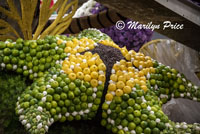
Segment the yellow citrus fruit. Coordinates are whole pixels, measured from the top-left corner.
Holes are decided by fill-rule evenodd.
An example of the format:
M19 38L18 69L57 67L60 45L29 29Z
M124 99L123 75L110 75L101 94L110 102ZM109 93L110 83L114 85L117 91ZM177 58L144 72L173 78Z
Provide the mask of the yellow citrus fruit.
M134 60L133 63L134 66L138 68L139 67L139 63L138 60Z
M155 68L151 67L150 66L150 71L151 73L155 73Z
M127 81L128 80L132 77L127 73L125 75L124 73L124 77Z
M98 73L94 71L92 72L91 73L91 78L93 79L97 79L98 77Z
M124 86L123 91L125 93L129 94L131 91L131 87L129 86Z
M105 75L101 75L103 74L99 75L98 80L101 80L99 81L105 82L106 79Z
M139 71L139 76L144 76L144 75L143 71Z
M108 90L111 91L115 91L116 89L116 85L112 83L110 85L109 83Z
M126 77L125 79L124 75L122 75L118 77L118 81L121 81L126 82Z
M116 71L120 70L120 65L116 64L114 64L113 69L115 69L115 71Z
M120 69L124 71L127 71L127 67L124 65L120 65Z
M71 54L76 54L77 52L77 50L76 49L72 49L71 52Z
M72 69L68 68L65 70L66 75L67 74L69 74L73 72Z
M118 77L124 74L123 73L121 70L120 71L119 69L116 73L116 74Z
M71 80L75 80L76 78L76 74L75 73L71 73L70 72L69 77Z
M77 50L79 53L84 51L85 50L84 47L79 47Z
M146 85L142 85L141 87L144 91L145 93L148 89Z
M98 71L98 67L96 65L92 65L90 68L90 71Z
M118 81L117 84L117 88L119 89L123 89L123 88L125 85L123 81Z
M118 78L116 74L112 74L110 77L110 81L111 80L115 82L117 82L117 78Z
M131 56L128 52L125 56L126 59L130 61L131 60Z
M88 51L89 52L85 52L84 55L90 57L92 56L92 53Z
M66 47L72 47L73 43L72 41L67 41L66 43Z
M126 66L128 67L132 67L133 66L131 62L126 62Z
M74 72L77 73L78 72L82 72L82 68L79 66L75 66L74 68Z
M117 97L118 96L119 97L123 95L123 90L119 89L117 89L115 93Z
M96 79L92 79L90 82L92 87L97 87L98 85L98 81Z
M132 80L128 80L126 83L126 85L132 88L134 87L134 82Z
M140 80L140 85L146 85L146 82L142 80Z
M84 68L83 71L84 74L90 74L90 69L88 68Z
M98 65L102 63L103 61L99 58L98 57L95 61L96 65Z
M143 76L138 79L145 81L146 81L146 77L144 76Z
M76 75L78 79L84 79L84 76L83 72L77 72Z
M106 67L104 63L100 63L98 66L98 69L101 70L106 71Z
M91 80L91 76L87 74L85 75L84 76L84 80L88 82Z
M120 60L120 64L123 65L127 66L126 65L126 61L124 60Z
M88 65L91 66L95 64L95 60L91 59L89 60L88 61Z
M80 65L81 68L83 69L87 67L88 67L88 66L87 62L81 62Z
M70 53L71 51L71 47L65 47L64 51L66 52L64 53Z
M138 79L134 79L134 83L137 84L141 83L140 82Z
M60 39L59 39L57 42L58 46L59 45L64 41Z
M114 96L110 93L107 93L105 97L106 101L112 101L113 97Z

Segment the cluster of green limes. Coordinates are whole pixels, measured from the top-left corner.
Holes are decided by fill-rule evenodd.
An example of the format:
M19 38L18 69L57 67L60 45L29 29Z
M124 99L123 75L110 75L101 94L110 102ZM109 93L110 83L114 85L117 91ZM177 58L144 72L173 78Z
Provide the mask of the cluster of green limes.
M90 29L86 29L79 33L77 37L78 38L86 37L95 41L95 42L99 42L103 40L110 40L111 42L111 38L107 35L103 33L97 29L93 28L88 28Z
M118 97L119 96L114 96L113 100L111 102L107 101L103 104L102 108L103 110L102 114L103 120L102 118L101 124L107 128L108 129L112 130L113 133L126 134L133 134L137 133L138 134L142 133L149 134L153 133L154 134L159 134L165 129L167 129L166 124L170 123L169 122L168 117L162 112L161 107L160 100L159 102L158 98L153 92L149 91L148 90L145 94L144 92L140 87L140 86L136 84L133 91L129 94L123 94L122 96Z
M188 98L196 101L200 101L200 87L195 86L190 82L186 79L184 75L179 73L177 70L161 64L157 64L159 63L155 61L154 66L156 69L156 70L155 74L151 74L150 76L149 83L151 85L151 89L155 92L157 96L159 96L162 102L165 103L173 97L177 98L182 97Z
M52 118L52 123L56 121L64 122L64 121L68 120L68 121L85 119L91 119L95 116L101 101L103 86L99 86L96 88L92 88L89 82L84 81L79 79L72 80L66 75L62 69L61 70L62 65L58 64L54 67L50 68L48 72L45 73L43 77L36 79L31 86L27 88L25 92L21 95L19 101L18 101L16 110L17 114L23 117L27 117L27 123L30 123L31 127L29 129L30 133L34 133L38 127L34 128L31 126L35 126L35 122L31 121L35 118L30 113L30 107L34 107L36 110L41 112L37 115L34 116L40 116L45 109L49 114L48 119ZM44 120L40 119L41 123L43 124L41 128L45 128ZM42 133L43 129L39 132ZM40 124L37 122L38 126ZM22 122L23 125L23 119Z
M60 61L64 59L67 55L64 51L65 45L64 43L63 43L59 45L56 44L57 40L56 37L50 36L48 36L44 39L38 39L37 41L31 40L24 40L20 38L15 41L17 42L13 42L10 40L8 40L4 42L0 41L0 67L2 68L6 68L6 70L13 70L20 74L22 74L25 76L29 76L30 79L32 79L43 76L45 70L49 69L50 67L54 67L56 63L60 63Z

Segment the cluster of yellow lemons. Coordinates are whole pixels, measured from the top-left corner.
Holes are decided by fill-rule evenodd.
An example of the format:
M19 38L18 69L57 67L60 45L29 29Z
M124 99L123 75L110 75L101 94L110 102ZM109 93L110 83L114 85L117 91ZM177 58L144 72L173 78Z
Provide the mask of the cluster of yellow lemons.
M106 100L108 101L112 101L112 100L115 95L117 96L121 96L125 93L128 94L135 90L134 86L137 84L140 85L141 89L142 89L146 92L148 89L146 83L147 75L151 73L155 73L155 68L153 68L153 64L152 59L148 56L144 56L144 54L140 53L136 53L136 52L132 50L125 54L125 56L126 60L121 60L115 64L114 65L112 69L112 75L111 73L108 89L108 91L106 95Z
M67 54L68 53L74 54L83 52L87 50L91 50L95 48L96 45L97 47L97 43L95 42L91 39L89 39L85 37L81 38L79 41L77 38L73 38L71 41L67 41L65 42L66 46L64 50ZM58 39L57 42L58 45L64 42L63 41L62 39Z
M82 55L78 53L76 55L72 54L67 58L69 59L64 60L62 64L62 69L68 75L71 80L75 80L77 78L85 81L90 83L92 87L97 87L97 86L105 83L106 77L105 78L106 67L105 65L98 54L93 54L90 52L85 52L84 55Z

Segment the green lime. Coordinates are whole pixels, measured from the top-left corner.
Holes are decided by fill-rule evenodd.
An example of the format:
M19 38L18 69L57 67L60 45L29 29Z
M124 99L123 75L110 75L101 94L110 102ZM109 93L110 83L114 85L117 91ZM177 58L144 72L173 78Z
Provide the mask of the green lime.
M129 99L129 95L127 94L123 94L122 97L123 100L126 101Z
M3 53L5 55L10 55L11 53L11 49L9 48L4 48Z
M104 90L104 86L103 85L99 85L97 88L98 91L103 91Z
M160 134L160 130L157 128L153 128L152 133L155 134Z
M131 121L128 125L128 129L131 130L135 130L136 126L136 124L132 122Z
M102 119L101 121L101 125L104 126L106 126L107 122L105 119Z
M53 98L54 98L55 101L59 101L60 99L60 95L58 94L54 94Z
M10 63L10 60L9 56L4 56L3 61L5 64L6 64Z
M53 88L48 88L47 91L48 94L53 94L55 92ZM47 94L47 96L48 96L48 95Z
M102 91L97 91L96 96L97 98L101 98L102 96Z
M134 109L130 106L128 106L127 110L126 110L128 114L129 114L133 113Z
M50 111L51 115L56 115L56 109L52 108Z
M68 93L69 89L68 85L67 85L63 87L63 92Z
M126 109L128 107L128 103L124 101L121 103L121 105L122 109Z
M102 108L103 110L107 110L109 107L110 106L106 103L103 103Z
M65 106L68 107L71 105L71 101L69 100L65 100Z
M155 120L156 118L157 117L153 114L149 114L149 119L151 120Z
M147 104L143 102L143 103L140 104L142 109L146 109L147 108Z
M53 81L50 83L52 88L57 88L59 85L57 81Z
M141 97L137 97L135 101L137 104L141 104L142 102L142 98Z
M142 114L141 116L141 120L146 121L148 118L149 117L145 114Z
M67 94L65 93L61 93L60 97L61 97L62 100L66 100L67 98Z
M141 108L141 106L139 104L135 104L134 107L135 110L140 110Z
M81 101L84 102L88 101L87 100L87 95L82 95L81 97Z
M108 116L106 112L102 112L102 118L107 118Z
M155 79L151 79L150 82L150 83L153 87L156 83L156 80Z
M94 103L94 104L99 105L101 103L101 99L100 98L95 98Z
M61 112L63 114L65 114L67 112L67 108L66 107L62 107Z
M115 96L114 99L116 103L116 104L120 104L122 102L122 98L118 96Z
M148 127L144 129L144 134L151 134L151 129Z
M123 127L127 127L129 123L126 119L123 119L121 123L121 124Z
M87 89L86 86L82 85L80 87L81 92L86 92Z
M46 102L46 109L49 110L51 109L51 103L50 102Z
M68 98L70 99L74 99L74 97L75 97L73 92L71 91L69 91L68 94Z
M184 92L185 90L185 86L183 85L179 85L179 90L180 92Z
M142 121L140 124L140 125L143 129L147 127L148 125L147 121Z
M66 117L64 116L63 115L59 121L61 122L65 122L66 121Z
M124 117L125 119L126 114L126 113L127 112L123 111L119 113L119 118L123 119Z
M76 97L76 99L75 97L73 101L75 105L81 104L80 103L80 99Z
M56 108L57 106L57 102L56 101L52 101L51 104L53 108Z
M91 96L93 93L93 89L91 88L87 88L86 93L86 95Z
M88 104L86 102L82 102L81 105L81 109L85 110L86 109L88 108Z
M135 110L134 112L134 116L139 117L141 116L141 112L139 110Z
M70 82L69 87L70 90L74 90L76 87L76 86L74 82Z
M136 132L137 134L141 134L143 131L143 129L139 126L136 127Z
M149 123L149 127L152 129L156 127L156 122L153 120L152 119Z
M116 114L117 113L120 113L122 110L123 109L119 106L118 105L115 109Z
M57 106L56 108L56 112L59 113L61 112L61 108Z
M80 87L81 83L81 80L79 79L75 79L74 82L76 86Z
M127 120L130 122L134 120L134 118L133 114L128 114L127 116Z

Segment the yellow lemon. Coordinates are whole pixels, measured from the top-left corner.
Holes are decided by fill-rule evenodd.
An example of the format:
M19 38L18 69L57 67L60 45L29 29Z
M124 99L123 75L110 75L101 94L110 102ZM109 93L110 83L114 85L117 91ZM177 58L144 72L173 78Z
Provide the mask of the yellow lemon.
M80 65L81 68L83 69L87 67L88 67L88 66L87 62L81 62Z
M98 80L101 80L99 81L105 82L106 79L105 75L101 75L103 74L99 75Z
M69 77L71 80L75 80L76 78L76 74L75 73L71 73L70 72Z
M90 59L89 61L88 59L88 65L91 66L95 64L95 60L94 59Z
M117 82L117 78L118 78L116 74L112 74L110 77L110 81L111 80L115 82Z
M58 46L59 45L64 41L60 39L59 39L57 42Z
M124 86L123 91L125 93L129 94L131 91L131 87L129 86Z
M98 69L101 70L106 71L106 67L104 63L100 63L98 66Z
M88 68L84 68L83 71L84 74L90 74L90 69Z
M90 71L98 71L98 67L96 65L92 65L90 68Z
M143 91L144 90L145 93L148 89L146 85L142 85L141 87Z
M116 85L112 83L110 85L109 83L108 90L111 91L115 91L116 89Z
M84 80L84 74L81 72L77 72L76 74L77 78L82 80L83 78Z
M73 70L75 73L80 72L82 72L82 68L79 66L75 66Z
M97 79L98 77L98 73L94 71L92 72L91 73L91 78L93 79Z
M123 95L123 90L119 89L117 89L115 93L117 97L118 96L119 97Z
M91 76L87 74L85 75L84 76L84 80L87 82L91 81Z
M134 82L132 80L128 80L126 83L126 85L132 88L134 87Z
M118 77L118 81L121 81L126 82L126 77L125 79L124 75L122 75Z
M107 93L105 97L106 101L112 101L113 97L114 96L110 93Z
M72 47L65 47L64 52L66 53L70 53L72 49L70 48Z
M92 87L97 87L98 85L98 81L96 79L92 79L90 82Z
M119 89L123 89L123 88L125 85L123 81L118 81L117 84L117 88Z

